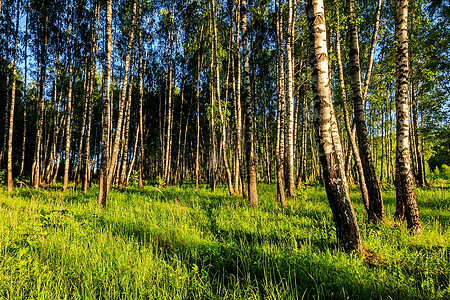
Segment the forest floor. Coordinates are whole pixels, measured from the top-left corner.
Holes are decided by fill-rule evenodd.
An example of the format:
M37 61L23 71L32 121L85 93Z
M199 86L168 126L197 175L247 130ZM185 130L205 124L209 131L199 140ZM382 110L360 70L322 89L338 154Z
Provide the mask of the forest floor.
M149 186L140 191L135 188L128 188L122 192L111 190L107 209L98 208L96 198L97 188L93 187L87 193L33 190L28 188L16 189L11 196L4 190L0 190L0 298L13 299L276 299L336 298L341 299L405 299L450 298L450 188L446 187L420 190L416 192L424 233L419 237L410 236L405 225L396 226L392 220L395 207L395 189L387 188L383 191L387 222L379 225L368 225L365 220L366 216L357 187L352 187L351 196L356 212L364 247L375 253L370 256L343 253L336 245L335 229L324 189L318 185L298 189L297 197L288 199L288 209L282 210L275 201L276 186L260 183L258 187L260 206L252 209L243 198L229 197L225 187L220 187L214 194L205 188L197 190L191 187L160 188Z

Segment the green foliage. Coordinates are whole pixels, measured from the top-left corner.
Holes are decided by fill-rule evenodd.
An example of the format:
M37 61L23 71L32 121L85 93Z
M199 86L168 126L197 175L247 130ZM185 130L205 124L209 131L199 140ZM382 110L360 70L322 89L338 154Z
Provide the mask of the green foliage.
M441 168L440 174L442 175L442 178L449 180L450 180L450 167L445 164L443 164Z
M137 187L139 182L139 172L137 170L133 170L130 176L129 182L129 186L132 187Z
M161 189L162 188L165 186L165 182L163 178L162 177L158 175L156 182L156 186Z
M1 185L5 185L7 181L7 173L6 175L7 170L6 169L2 169L1 171L0 169L0 183Z
M288 199L289 210L283 210L275 201L275 185L258 184L260 207L250 208L245 199L229 196L225 187L219 187L215 193L203 189L168 187L147 187L142 190L127 189L125 193L111 191L107 209L99 209L96 203L96 186L85 196L76 192L57 192L17 190L9 197L2 191L0 198L0 298L14 299L18 298L135 299L283 299L334 298L367 299L448 298L450 294L449 250L450 238L450 191L441 189L416 191L424 229L422 237L411 237L403 226L395 228L388 224L370 225L363 222L365 214L359 194L352 191L351 195L358 218L364 246L376 253L377 260L368 260L359 256L342 252L336 247L335 230L325 191L319 186L299 186L298 197ZM389 190L384 193L387 216L392 215L395 208L395 191Z
M307 189L306 191L306 186L303 182L299 182L299 185L297 187L297 196L298 200L302 201L306 201L308 198Z

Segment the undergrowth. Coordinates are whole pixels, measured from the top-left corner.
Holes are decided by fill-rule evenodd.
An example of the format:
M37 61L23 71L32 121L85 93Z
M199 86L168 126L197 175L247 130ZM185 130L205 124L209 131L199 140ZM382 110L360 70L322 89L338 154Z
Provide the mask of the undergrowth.
M96 187L86 193L16 189L10 196L4 191L0 191L0 298L13 299L275 299L321 299L325 298L352 299L403 299L450 298L450 258L448 246L450 242L450 191L446 189L417 190L417 198L423 225L423 234L419 237L412 237L404 226L394 224L391 217L395 209L395 191L388 188L383 192L388 222L378 225L368 224L357 188L352 189L351 196L356 212L364 247L375 253L377 260L369 261L360 255L343 253L336 245L335 230L325 191L320 186L301 186L296 197L288 199L288 209L284 210L275 202L275 185L258 184L259 204L257 208L248 207L246 199L228 196L226 188L219 188L214 194L204 188L146 187L141 191L132 186L123 192L111 191L106 209L99 209L96 203Z

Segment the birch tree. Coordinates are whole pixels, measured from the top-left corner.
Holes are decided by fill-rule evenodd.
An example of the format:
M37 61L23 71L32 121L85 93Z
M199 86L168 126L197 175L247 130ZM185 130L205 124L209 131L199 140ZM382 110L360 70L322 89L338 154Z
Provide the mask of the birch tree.
M395 180L396 192L396 211L394 217L401 222L406 218L407 222L407 227L415 234L421 234L421 226L418 208L416 201L414 187L414 179L412 174L411 165L410 143L409 136L410 132L409 103L408 95L409 85L408 48L408 0L396 0L395 5L395 39L397 47L397 51L395 59L396 75L395 103L396 107L396 115L397 119L396 124L397 135L396 158Z
M350 201L348 185L345 174L341 144L332 102L331 97L328 60L327 39L324 5L323 0L308 0L305 7L308 23L310 42L311 58L310 62L312 70L312 86L314 98L314 107L316 140L319 150L319 156L322 167L324 180L329 203L333 213L338 243L347 251L353 251L360 252L363 250L358 227L354 211Z

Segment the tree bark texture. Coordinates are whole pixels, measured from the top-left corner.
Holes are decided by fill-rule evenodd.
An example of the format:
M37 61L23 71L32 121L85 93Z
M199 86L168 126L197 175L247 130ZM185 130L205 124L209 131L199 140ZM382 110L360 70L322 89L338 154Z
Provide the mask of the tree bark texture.
M359 181L362 198L365 208L369 215L369 198L365 180L363 170L362 164L355 138L350 122L349 113L347 105L347 101L343 70L341 56L340 37L339 30L337 30L336 39L336 49L339 74L341 91L342 103L344 114L344 118L346 126L347 134L350 141L351 148L355 161L358 173L358 177ZM337 15L338 25L339 29L339 12Z
M112 21L112 0L107 0L106 7L106 21L105 30L106 34L105 41L105 52L106 56L103 71L102 98L102 129L101 164L99 185L98 202L99 206L105 207L107 203L108 187L109 189L108 181L109 173L108 175L109 165L109 139L110 117L110 108L109 95L110 79L111 57L112 31L111 33Z
M285 115L284 74L283 36L283 28L282 30L283 16L280 4L280 0L276 0L277 12L277 63L277 109L278 107L277 116L277 134L276 151L277 193L277 199L282 207L287 208L284 184L284 159L285 145L284 141Z
M293 29L294 9L293 0L288 0L288 17L286 43L287 77L287 125L286 140L287 140L285 161L287 174L285 174L286 180L286 189L288 197L294 196L294 189L295 185L294 180L294 72L293 49L294 51L293 42Z
M246 0L241 0L240 5L241 22L243 54L243 92L242 94L245 105L245 142L248 177L248 193L249 201L251 206L258 206L257 183L257 179L256 168L257 170L256 152L254 143L253 120L253 103L251 95L249 62L249 43L247 23L247 4Z
M133 1L132 16L131 25L128 42L126 50L125 63L123 80L122 84L122 88L121 97L119 100L118 116L117 125L116 129L114 142L112 148L111 162L110 167L110 171L108 174L108 185L111 185L113 178L113 169L117 167L118 156L120 145L120 139L122 131L124 114L125 103L127 99L128 78L130 63L131 49L133 44L135 27L136 11L136 1Z
M44 123L45 85L46 63L48 37L47 31L48 13L47 15L48 8L45 8L44 16L42 16L43 22L43 37L41 45L40 58L40 71L39 90L38 113L38 118L36 140L36 147L33 165L32 183L34 188L38 188L41 182L41 173L42 157L41 153L43 148L43 127Z
M349 38L349 64L352 93L352 101L354 105L354 120L356 125L360 157L362 163L363 171L369 199L369 220L376 222L384 220L384 206L381 191L372 157L372 153L370 141L368 137L367 127L363 99L361 85L361 71L359 55L359 41L354 8L355 3L354 0L347 0L347 7L349 14L348 18Z
M341 145L331 97L329 74L327 43L325 15L323 0L308 0L305 6L309 29L311 56L312 80L312 85L314 100L316 139L319 149L319 157L321 162L327 195L333 213L338 243L342 247L347 251L351 251L362 252L362 246L360 236L355 214L350 201L348 185L345 175Z
M394 216L401 221L406 217L408 228L415 234L421 234L421 226L418 208L416 201L414 187L414 180L411 169L411 160L409 136L410 132L408 93L409 86L408 82L409 78L408 57L408 0L397 0L395 5L395 39L397 47L397 51L395 60L396 64L396 85L395 100L397 121L396 124L397 135L396 158L395 180L396 192L396 211Z
M14 56L12 72L12 77L11 98L9 108L9 115L8 138L7 165L7 186L8 192L12 192L13 188L13 180L12 171L13 167L12 156L13 147L12 140L13 136L14 114L15 102L16 92L15 94L16 86L16 81L17 59L18 54L17 50L19 31L19 7L20 1L17 1L16 10L16 20L15 37Z

